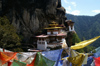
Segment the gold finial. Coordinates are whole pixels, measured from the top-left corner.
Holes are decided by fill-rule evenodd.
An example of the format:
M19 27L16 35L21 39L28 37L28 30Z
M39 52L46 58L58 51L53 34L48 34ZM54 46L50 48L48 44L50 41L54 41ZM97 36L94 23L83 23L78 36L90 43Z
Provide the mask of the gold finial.
M68 21L73 21L71 19Z
M57 23L53 21L53 22L50 23L55 24Z

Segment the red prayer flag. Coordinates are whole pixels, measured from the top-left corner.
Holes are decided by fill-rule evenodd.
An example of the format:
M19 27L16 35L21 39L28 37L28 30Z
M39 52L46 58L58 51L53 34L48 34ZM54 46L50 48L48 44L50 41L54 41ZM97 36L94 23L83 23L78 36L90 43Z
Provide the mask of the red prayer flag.
M14 52L0 52L0 59L2 62L2 64L4 64L9 61L13 59L17 59L16 54L18 53Z
M11 66L12 62L8 62L8 66Z
M100 57L97 58L93 57L95 61L95 66L100 66Z
M36 57L36 54L33 60L30 64L27 64L27 66L34 66L35 61Z

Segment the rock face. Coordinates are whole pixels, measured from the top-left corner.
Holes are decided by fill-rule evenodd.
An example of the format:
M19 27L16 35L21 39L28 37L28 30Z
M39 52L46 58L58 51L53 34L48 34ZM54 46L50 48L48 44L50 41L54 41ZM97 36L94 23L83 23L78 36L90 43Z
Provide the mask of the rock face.
M28 39L26 40L31 39L29 38L39 33L43 30L44 27L48 26L48 24L52 21L53 21L57 22L61 24L64 23L65 19L66 19L65 14L65 10L61 5L61 0L2 0L2 16L6 15L7 16L11 23L12 24L16 27L17 31L17 33L23 35L25 39Z

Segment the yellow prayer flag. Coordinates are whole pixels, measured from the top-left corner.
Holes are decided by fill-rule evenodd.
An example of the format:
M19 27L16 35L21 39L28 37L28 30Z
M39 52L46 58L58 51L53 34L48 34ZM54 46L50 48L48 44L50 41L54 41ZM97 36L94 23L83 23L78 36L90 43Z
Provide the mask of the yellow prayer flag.
M100 36L97 36L97 37L87 40L81 42L76 44L76 45L71 46L71 49L75 49L74 50L83 48L87 46L95 41L99 38L100 38Z

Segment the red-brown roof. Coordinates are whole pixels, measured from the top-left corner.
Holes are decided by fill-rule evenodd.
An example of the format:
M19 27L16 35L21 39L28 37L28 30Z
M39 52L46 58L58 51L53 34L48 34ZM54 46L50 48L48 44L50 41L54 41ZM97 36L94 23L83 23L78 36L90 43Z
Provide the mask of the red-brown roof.
M45 38L51 36L66 36L66 34L62 33L58 34L54 34L48 35L43 35L35 36L38 38Z
M40 36L35 36L39 38L45 38L49 36L47 35L38 35Z
M62 34L57 34L57 36L66 36L66 34L60 33Z

